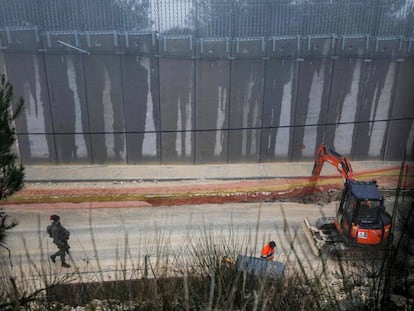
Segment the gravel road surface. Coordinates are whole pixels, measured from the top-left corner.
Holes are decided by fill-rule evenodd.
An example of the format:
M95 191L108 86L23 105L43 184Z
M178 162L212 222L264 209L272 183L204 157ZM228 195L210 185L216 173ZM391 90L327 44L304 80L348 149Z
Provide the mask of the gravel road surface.
M203 251L209 251L205 245L214 246L225 253L226 245L250 255L259 256L261 245L270 240L275 240L277 244L277 260L295 266L296 259L291 249L292 242L300 257L309 256L314 263L319 262L312 254L302 232L302 218L315 219L322 215L335 215L336 201L323 206L315 204L305 204L286 202L213 204L155 207L115 208L95 209L83 208L58 210L21 206L15 206L11 209L5 209L8 214L19 221L19 225L10 232L7 242L12 254L13 271L19 276L23 270L26 276L38 277L42 268L49 275L60 275L77 271L81 273L83 278L95 280L97 276L96 271L105 271L105 278L116 278L121 269L130 276L142 277L145 266L156 273L155 269L168 260L170 266L192 265L191 252L194 247ZM71 268L66 269L50 262L49 255L57 249L47 234L45 229L48 223L48 216L53 213L57 213L61 216L62 224L70 230Z

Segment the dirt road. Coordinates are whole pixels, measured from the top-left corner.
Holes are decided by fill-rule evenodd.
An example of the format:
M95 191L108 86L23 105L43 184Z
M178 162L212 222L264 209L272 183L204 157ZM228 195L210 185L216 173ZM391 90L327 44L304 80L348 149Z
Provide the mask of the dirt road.
M240 253L258 256L262 245L269 240L275 240L277 244L277 260L294 266L296 259L291 248L293 245L300 259L309 256L313 260L310 249L305 240L301 229L303 216L314 219L322 215L334 215L335 201L326 205L273 202L264 203L211 204L157 207L117 208L93 209L83 208L59 210L28 208L23 205L5 211L19 221L19 225L10 233L7 242L12 254L13 270L17 275L23 270L26 275L36 277L41 267L51 275L57 275L79 271L84 279L95 280L99 275L93 272L105 271L105 278L116 278L122 270L129 275L141 277L146 268L158 274L163 272L156 270L168 261L170 267L177 268L183 265L195 265L193 252L196 248L200 253L218 252L231 257L238 255L228 251L233 250ZM48 255L56 249L45 231L49 215L56 212L61 216L63 225L71 231L70 247L72 269L61 268L59 264L51 264Z

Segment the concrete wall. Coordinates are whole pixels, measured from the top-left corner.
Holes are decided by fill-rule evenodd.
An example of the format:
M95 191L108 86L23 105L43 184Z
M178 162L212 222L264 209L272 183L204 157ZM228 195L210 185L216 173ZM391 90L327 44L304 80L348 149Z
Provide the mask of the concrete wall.
M194 39L190 36L157 36L153 34L123 33L75 33L39 32L34 29L0 30L0 70L6 73L15 90L15 95L25 98L25 109L17 121L19 152L24 164L46 163L101 164L107 163L136 164L256 162L313 160L316 147L323 142L353 159L402 160L405 148L412 159L414 141L414 89L411 84L414 74L414 45L412 41L395 38L344 37L331 36L309 37L285 37L237 39Z

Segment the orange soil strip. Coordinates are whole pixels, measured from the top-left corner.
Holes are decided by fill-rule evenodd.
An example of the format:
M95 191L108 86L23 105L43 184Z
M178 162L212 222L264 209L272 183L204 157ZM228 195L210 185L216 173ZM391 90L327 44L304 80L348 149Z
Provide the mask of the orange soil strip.
M83 202L79 203L65 202L43 203L11 204L4 204L4 208L11 208L14 210L39 210L52 209L56 210L69 209L86 209L109 208L127 208L144 207L148 207L152 205L148 203L141 201L132 201L116 202Z
M62 188L58 186L55 188L30 186L20 191L8 200L0 202L0 205L23 204L33 203L38 206L42 204L50 204L48 208L54 208L53 204L58 204L66 202L71 202L66 208L86 207L91 208L149 206L237 202L250 202L292 198L315 192L315 188L310 187L309 178L303 177L301 178L280 178L261 180L248 180L198 184L197 181L190 181L179 184L167 184L159 183L155 185L111 185L107 187L79 187L79 184L71 188ZM356 175L358 180L377 180L379 187L386 189L397 189L400 167L389 168L366 171ZM325 176L320 178L317 187L318 191L326 192L330 189L342 190L343 180L341 176ZM413 166L407 166L406 171L408 177L404 180L406 189L414 189Z

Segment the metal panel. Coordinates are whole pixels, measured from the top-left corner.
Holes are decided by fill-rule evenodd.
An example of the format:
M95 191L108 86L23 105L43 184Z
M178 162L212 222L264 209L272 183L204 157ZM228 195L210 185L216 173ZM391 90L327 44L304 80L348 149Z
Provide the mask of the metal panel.
M264 37L257 38L237 38L232 41L232 56L236 58L257 58L264 57L266 53L266 41Z
M120 63L120 57L111 55L91 55L84 58L85 85L88 86L86 90L89 113L89 119L91 132L96 134L91 137L93 157L93 163L99 163L117 162L122 163L126 160L125 148L124 119L122 96L122 81Z
M82 49L80 37L79 33L75 32L44 32L41 37L44 49L45 52L60 53L83 53L87 54L87 51L84 49Z
M125 124L127 135L126 139L127 157L128 163L134 164L142 162L159 162L158 145L158 137L156 133L159 129L159 107L158 94L159 90L158 85L158 64L154 58L126 55L122 57L122 69L123 91L125 118Z
M300 63L298 78L297 97L294 118L294 136L292 142L292 156L293 160L313 159L317 148L324 139L324 126L318 124L324 124L327 117L327 110L331 79L332 63L329 59L317 59L307 60Z
M193 138L194 90L194 65L192 60L180 59L159 59L160 79L160 106L161 128L162 132L161 141L161 147L162 163L192 163L194 153Z
M230 61L198 61L196 64L196 89L195 112L195 123L197 132L195 138L196 163L203 163L226 162L228 153L228 131L222 129L228 129L228 120L229 101L230 85L229 81L230 77ZM208 130L206 131L198 131L200 130Z
M391 118L395 121L391 121L389 124L387 144L385 152L385 160L401 160L406 149L408 156L407 160L414 161L413 155L414 149L413 137L414 133L414 107L413 103L414 93L414 89L411 83L404 83L411 80L414 75L414 59L409 59L411 60L399 64L399 70L398 79L395 84L396 92L391 113Z
M389 37L391 38L386 37L380 38L382 37L378 37L374 39L376 40L372 40L372 54L370 55L377 57L384 57L388 58L393 57L398 57L402 55L404 42L402 37Z
M277 160L289 160L290 141L293 131L290 127L292 123L295 104L296 83L295 76L297 62L294 60L271 59L266 62L265 67L266 74L265 79L263 122L263 126L261 144L261 162Z
M308 36L303 39L301 46L302 47L301 54L302 57L324 57L333 55L335 50L335 46L336 40L335 36Z
M29 52L35 52L43 47L42 45L38 28L34 28L20 27L18 28L8 27L4 29L0 29L0 45L1 49L6 50L15 50Z
M128 32L126 32L119 35L120 42L119 43L123 52L129 54L137 54L142 55L151 56L155 54L157 50L157 38L155 33L147 34Z
M219 38L217 39L200 39L196 41L196 55L201 58L212 59L226 59L230 57L231 53L231 45L230 38Z
M414 57L414 38L410 38L406 40L403 49L403 56L408 57Z
M339 56L348 57L362 57L368 54L370 44L370 40L368 35L361 36L342 36L337 39L336 48L335 54Z
M229 139L229 162L256 162L259 160L260 144L260 128L262 124L263 87L264 65L263 61L253 60L244 60L242 61L235 61L232 63L231 82L230 115L230 127L231 129Z
M120 40L118 32L114 31L108 32L87 32L81 33L80 40L82 48L91 53L107 53L116 54L120 52Z
M291 36L287 37L273 37L268 40L267 47L267 55L270 57L291 58L298 57L301 47L302 40L301 40L300 36Z
M170 57L168 56L175 57L193 57L194 51L194 41L192 36L164 36L159 37L158 41L159 53L161 56Z

